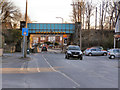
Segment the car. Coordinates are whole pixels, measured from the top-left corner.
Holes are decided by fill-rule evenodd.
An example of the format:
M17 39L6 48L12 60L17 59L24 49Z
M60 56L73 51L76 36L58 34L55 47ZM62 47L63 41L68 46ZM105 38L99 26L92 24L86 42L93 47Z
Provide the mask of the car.
M120 49L110 49L108 55L109 59L111 59L120 58Z
M102 50L98 48L89 48L91 49L87 49L85 52L85 54L86 56L99 55L107 56L107 51L106 50Z
M47 51L47 47L45 46L43 46L41 51Z
M49 48L53 48L54 46L55 45L51 44L50 43Z
M68 59L72 57L72 58L76 57L74 58L79 58L81 61L83 58L83 56L82 51L81 51L79 46L71 45L69 45L65 53L65 59Z
M101 46L95 46L90 48L94 48L98 49L103 50L103 47Z
M84 50L83 53L84 54L91 48L88 48Z

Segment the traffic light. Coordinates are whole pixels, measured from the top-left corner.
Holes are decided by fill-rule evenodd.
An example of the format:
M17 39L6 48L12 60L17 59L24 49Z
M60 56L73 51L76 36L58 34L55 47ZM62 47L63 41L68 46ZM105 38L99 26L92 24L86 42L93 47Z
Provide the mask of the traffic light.
M21 29L26 27L26 21L20 21L20 30L23 30Z

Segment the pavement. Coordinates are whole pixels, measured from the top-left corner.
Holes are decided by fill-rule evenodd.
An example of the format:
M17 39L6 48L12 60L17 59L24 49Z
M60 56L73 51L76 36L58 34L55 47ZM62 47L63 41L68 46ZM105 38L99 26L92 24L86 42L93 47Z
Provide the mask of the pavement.
M118 61L117 59L111 60L106 56L94 56L88 57L90 56L84 56L82 61L74 58L68 60L64 58L64 54L60 53L55 53L54 50L52 51L37 53L32 53L30 56L29 54L27 59L25 59L21 58L22 54L21 53L5 54L4 53L3 60L3 65L2 70L3 68L2 74L3 72L3 77L2 84L3 88L117 88L118 86Z

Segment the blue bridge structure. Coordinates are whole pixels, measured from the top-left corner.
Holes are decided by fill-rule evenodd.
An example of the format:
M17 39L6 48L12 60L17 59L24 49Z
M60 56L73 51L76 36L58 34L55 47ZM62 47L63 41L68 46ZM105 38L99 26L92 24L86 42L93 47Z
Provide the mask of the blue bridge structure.
M40 34L38 33L45 34L73 34L75 31L75 24L73 23L28 23L27 26L29 30L29 34Z

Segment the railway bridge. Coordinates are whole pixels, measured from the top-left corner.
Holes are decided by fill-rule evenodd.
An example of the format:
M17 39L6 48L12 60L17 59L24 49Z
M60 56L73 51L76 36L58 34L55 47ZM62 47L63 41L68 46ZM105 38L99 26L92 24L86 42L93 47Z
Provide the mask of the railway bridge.
M60 46L66 44L67 38L71 35L69 34L73 34L75 31L75 24L73 23L28 23L27 26L29 30L29 37L28 37L30 41L30 46L31 48L34 44L38 43L43 44L45 42L50 42L55 43L56 41L59 45Z

